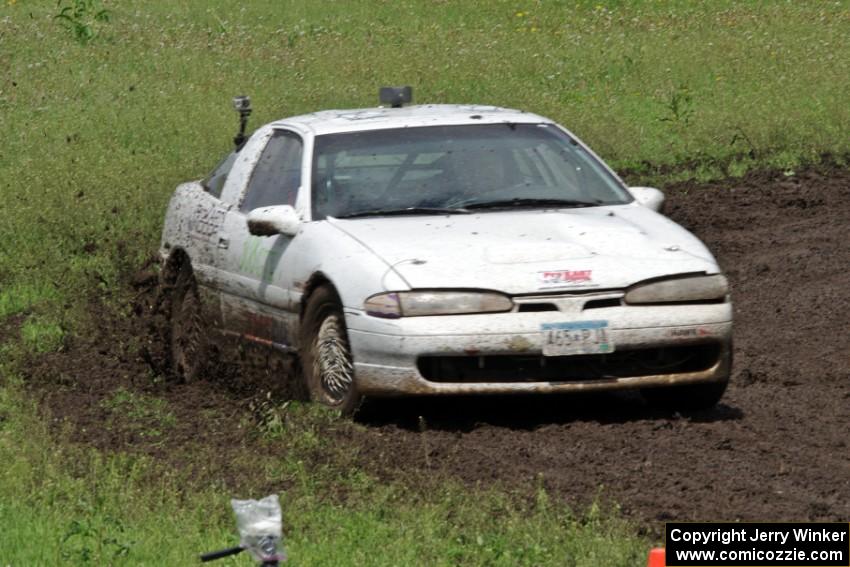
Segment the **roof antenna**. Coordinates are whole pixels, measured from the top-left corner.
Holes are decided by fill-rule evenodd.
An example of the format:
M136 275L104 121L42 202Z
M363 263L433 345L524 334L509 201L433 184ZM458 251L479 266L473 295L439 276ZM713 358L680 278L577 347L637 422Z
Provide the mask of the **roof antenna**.
M388 104L393 108L401 108L404 104L412 102L412 87L408 86L403 86L401 87L381 87L379 90L379 99L382 104Z
M246 141L245 131L248 119L252 111L250 97L242 95L244 96L237 96L233 98L233 106L240 116L240 126L239 131L233 140L235 145L235 151L238 152L242 149Z

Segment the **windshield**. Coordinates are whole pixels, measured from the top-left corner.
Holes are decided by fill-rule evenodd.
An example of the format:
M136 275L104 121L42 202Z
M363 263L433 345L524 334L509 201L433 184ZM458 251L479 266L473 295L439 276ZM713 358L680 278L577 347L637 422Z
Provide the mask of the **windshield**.
M543 208L621 204L631 202L631 197L618 181L591 155L559 128L550 124L483 124L389 129L325 135L315 138L312 181L313 218L381 215L399 211L420 214L430 211L468 213L468 209Z

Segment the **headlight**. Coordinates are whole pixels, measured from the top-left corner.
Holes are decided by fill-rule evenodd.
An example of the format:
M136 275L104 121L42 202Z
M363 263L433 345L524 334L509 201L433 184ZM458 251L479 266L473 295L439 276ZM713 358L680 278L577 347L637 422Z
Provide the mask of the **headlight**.
M728 293L728 282L724 275L718 275L692 277L664 280L646 284L639 284L628 291L624 297L626 304L665 303L669 303L718 300L723 299Z
M492 292L415 291L409 292L395 292L383 293L372 296L365 301L364 307L368 315L385 318L397 318L411 316L462 314L511 311L513 304L511 299L504 295Z

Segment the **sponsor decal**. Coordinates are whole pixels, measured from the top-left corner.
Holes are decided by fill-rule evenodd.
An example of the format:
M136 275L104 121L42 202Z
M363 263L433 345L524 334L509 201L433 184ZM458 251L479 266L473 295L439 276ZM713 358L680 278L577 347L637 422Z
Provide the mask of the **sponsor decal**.
M541 288L585 285L592 285L592 270L550 270L546 271L538 272L539 282Z
M711 330L702 327L696 328L690 327L692 328L679 328L670 330L669 335L672 337L679 338L710 336L713 334Z
M257 278L264 283L272 283L274 274L289 242L279 239L273 243L271 247L267 247L268 239L264 237L251 236L244 242L238 270L246 274Z
M670 331L670 337L693 337L698 336L698 332L696 328L686 328L684 329L674 329Z
M224 221L226 210L215 206L210 207L202 204L198 204L193 214L188 221L190 235L195 238L206 241L213 242L215 237Z

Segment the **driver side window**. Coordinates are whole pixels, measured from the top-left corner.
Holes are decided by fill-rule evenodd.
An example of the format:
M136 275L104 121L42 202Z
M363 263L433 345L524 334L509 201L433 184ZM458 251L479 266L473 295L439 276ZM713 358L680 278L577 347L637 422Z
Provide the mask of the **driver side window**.
M288 204L294 206L301 183L301 172L303 145L301 138L297 134L282 130L276 130L264 149L248 183L246 192L239 210L245 213L260 207Z

